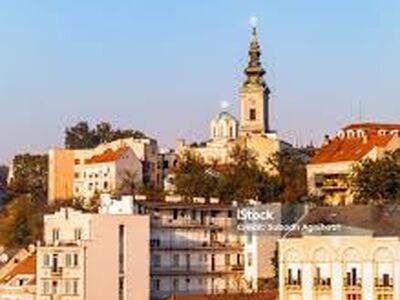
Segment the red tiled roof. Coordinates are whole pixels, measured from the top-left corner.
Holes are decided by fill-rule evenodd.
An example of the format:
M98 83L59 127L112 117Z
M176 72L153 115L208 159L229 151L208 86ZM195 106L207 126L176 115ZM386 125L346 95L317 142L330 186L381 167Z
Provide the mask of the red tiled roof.
M400 130L400 124L396 124L378 123L353 123L355 124L351 124L343 128L343 130L354 129L352 130L360 129L364 129L377 130L381 129L390 130Z
M85 161L86 164L93 164L98 163L111 162L116 160L129 148L125 147L122 147L116 150L110 149L105 150L103 153L102 153L98 155L94 155L94 156L86 160Z
M278 296L276 291L265 291L267 292L250 293L220 294L206 295L208 294L190 295L176 295L172 296L169 300L277 300Z
M18 262L16 266L12 269L0 279L0 282L4 282L2 283L8 282L18 275L35 275L36 273L36 255L34 254L35 255L30 255L20 262Z
M311 164L329 163L333 162L352 161L359 161L372 150L376 147L385 147L390 141L394 137L391 135L386 135L380 136L374 135L367 138L358 137L354 138L336 138L331 141L326 145L322 146L321 148L311 160Z

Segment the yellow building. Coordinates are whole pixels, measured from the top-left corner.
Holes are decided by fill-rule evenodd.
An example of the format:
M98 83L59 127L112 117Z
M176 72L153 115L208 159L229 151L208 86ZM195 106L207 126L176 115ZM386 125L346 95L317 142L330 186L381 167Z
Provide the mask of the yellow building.
M261 165L265 165L268 158L272 154L279 151L284 147L288 147L288 144L278 139L276 132L272 131L269 124L269 99L270 91L263 78L265 71L261 64L260 58L261 52L257 37L256 27L253 28L248 55L248 63L244 71L246 77L240 91L240 101L241 105L240 122L232 115L225 111L221 112L210 122L211 132L209 141L200 145L187 145L184 140L179 140L177 147L177 153L181 154L188 150L198 154L208 163L218 162L224 164L229 162L231 150L237 145L245 146L256 154L258 160Z
M398 255L400 248L400 218L399 211L389 207L360 206L350 205L349 206L321 207L316 208L308 214L299 226L307 225L314 226L314 230L304 230L300 232L291 232L286 237L279 240L279 300L396 300L400 299L400 261ZM330 226L335 226L336 230L321 229L321 223Z

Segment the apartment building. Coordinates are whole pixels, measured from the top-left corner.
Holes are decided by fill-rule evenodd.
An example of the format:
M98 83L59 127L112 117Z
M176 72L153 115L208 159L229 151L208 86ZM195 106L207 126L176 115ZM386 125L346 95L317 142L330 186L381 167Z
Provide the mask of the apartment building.
M58 212L44 217L44 234L43 243L37 247L37 271L36 275L37 285L37 300L96 300L100 299L115 300L140 300L149 299L149 218L143 215L111 214L88 214L68 208L62 208Z
M129 181L133 182L138 186L142 184L157 184L157 164L158 160L157 151L157 144L155 140L149 139L140 139L128 138L101 145L93 149L81 149L77 150L63 149L50 149L49 154L48 197L50 203L60 200L70 200L75 198L87 200L92 198L96 195L118 191L123 187L123 183Z
M141 212L151 214L151 287L153 299L161 299L173 294L216 293L244 288L245 283L242 277L244 269L243 241L241 237L231 232L232 226L232 206L215 203L186 203L176 198L176 202L171 201L153 202L147 201L139 203Z
M323 145L307 166L307 171L308 189L310 193L323 197L326 203L333 204L347 204L352 202L352 192L350 187L348 178L351 173L352 167L366 158L375 159L381 158L388 151L393 151L400 148L400 124L361 123L359 124L350 124L342 129L332 138L326 137Z
M308 231L292 233L279 241L279 300L288 300L396 300L400 299L400 260L398 256L400 249L400 211L391 207L384 207L356 206L352 205L347 207L329 208L317 208L310 212L302 223L310 225L327 224L341 224L340 230L334 232Z

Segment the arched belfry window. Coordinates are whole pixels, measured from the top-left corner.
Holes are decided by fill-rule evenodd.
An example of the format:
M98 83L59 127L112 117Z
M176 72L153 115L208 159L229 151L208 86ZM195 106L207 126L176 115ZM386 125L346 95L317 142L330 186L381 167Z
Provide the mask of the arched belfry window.
M255 108L251 108L249 111L249 119L252 120L256 120L256 110Z

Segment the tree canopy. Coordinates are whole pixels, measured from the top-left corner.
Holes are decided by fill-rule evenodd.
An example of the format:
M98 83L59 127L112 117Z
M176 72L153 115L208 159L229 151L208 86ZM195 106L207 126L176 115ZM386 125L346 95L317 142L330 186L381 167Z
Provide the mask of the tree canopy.
M206 164L201 156L192 151L187 151L180 157L178 166L175 176L175 184L177 193L186 197L218 197L224 201L229 203L233 201L243 201L249 199L253 199L258 200L264 203L274 201L289 202L298 201L307 195L306 176L306 164L309 157L300 151L291 149L276 153L269 159L268 164L274 171L270 172L258 164L255 154L249 149L245 147L237 146L230 152L230 159L231 163L225 165L221 165L216 162L212 164Z
M386 153L384 157L376 160L368 159L363 160L361 163L354 166L352 174L350 178L351 187L354 194L354 201L357 203L392 204L400 202L400 150L396 150L398 151Z
M93 148L97 146L102 143L111 142L118 139L133 137L134 138L143 138L147 136L140 131L135 130L131 129L116 129L112 128L111 124L107 122L101 122L97 124L92 129L86 121L82 121L72 126L66 128L65 133L65 147L69 149L78 149Z
M16 155L13 160L13 177L9 187L9 191L14 194L29 194L34 201L39 201L46 202L47 196L48 165L48 155L34 155L27 153L26 154Z

